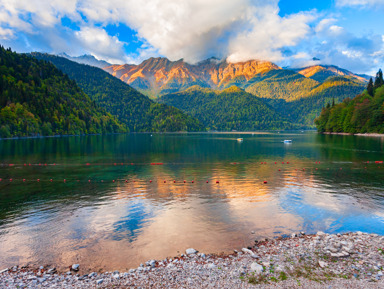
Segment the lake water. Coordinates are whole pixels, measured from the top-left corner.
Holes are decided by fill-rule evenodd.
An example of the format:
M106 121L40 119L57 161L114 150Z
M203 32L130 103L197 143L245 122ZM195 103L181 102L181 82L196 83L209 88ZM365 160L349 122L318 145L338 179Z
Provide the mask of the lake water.
M206 253L229 252L252 244L255 239L275 237L300 231L311 233L321 230L328 232L360 231L384 234L384 164L374 162L384 160L384 138L320 135L314 132L294 132L290 133L230 134L134 134L14 140L0 141L0 208L0 268L20 264L46 265L52 264L63 270L72 263L80 263L84 270L124 270L132 268L149 259L159 259L180 254L187 248L192 247ZM283 139L292 139L292 144L283 144ZM244 138L243 142L236 141L238 137Z

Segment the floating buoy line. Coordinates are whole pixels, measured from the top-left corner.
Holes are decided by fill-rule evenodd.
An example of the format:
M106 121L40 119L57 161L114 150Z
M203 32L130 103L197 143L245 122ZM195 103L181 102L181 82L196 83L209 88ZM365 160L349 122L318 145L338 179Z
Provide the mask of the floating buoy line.
M7 177L5 178L0 178L0 184L3 183L87 183L91 184L98 183L138 183L161 184L196 184L200 183L211 184L219 184L223 181L219 180L221 179L213 180L210 178L197 180L193 179L185 179L181 180L171 179L158 180L146 179L148 180L141 179L137 180L116 178L102 179L101 178L93 179L92 178L80 180L79 178L48 178L44 179L38 178L34 179L22 178L19 177L15 178ZM365 171L368 167L360 168L355 167L343 169L343 167L329 168L330 167L319 169L317 166L312 168L294 168L288 170L276 169L277 175L282 173L303 172L309 172L313 174L317 174L320 170L326 171L330 171L330 170L338 172L344 171L348 172L348 169L353 170L360 169ZM268 184L268 180L255 178L255 182L259 181L264 184ZM384 168L384 167L378 165L378 169ZM270 180L273 179L271 176Z
M1 163L0 167L43 167L54 166L52 167L59 166L138 166L149 165L153 166L174 165L192 165L197 163L177 162L172 162L168 163L158 162L144 163L130 162L96 163L50 163L40 162L38 163ZM280 165L278 164L287 165L291 165L290 161L280 162L275 161L269 162L259 162L253 161L255 162L236 162L224 163L220 162L212 163L198 163L198 164L224 165L226 164L233 165L246 165L250 164L271 165ZM367 164L383 164L384 161L366 161L362 162L349 163L352 164L360 163ZM309 163L314 164L324 164L318 160L313 162L300 162L303 164ZM329 164L335 164L338 162L329 162Z

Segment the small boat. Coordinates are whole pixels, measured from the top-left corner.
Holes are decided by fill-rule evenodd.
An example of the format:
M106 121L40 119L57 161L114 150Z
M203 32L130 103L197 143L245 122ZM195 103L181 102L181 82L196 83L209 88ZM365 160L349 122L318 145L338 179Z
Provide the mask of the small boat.
M238 143L239 142L243 142L243 138L237 138Z
M282 142L287 143L292 143L292 140L285 140Z

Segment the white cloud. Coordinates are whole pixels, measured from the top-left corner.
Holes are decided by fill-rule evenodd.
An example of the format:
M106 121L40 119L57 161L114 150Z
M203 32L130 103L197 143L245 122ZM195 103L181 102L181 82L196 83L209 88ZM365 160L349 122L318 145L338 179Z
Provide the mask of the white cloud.
M74 33L76 37L83 47L89 51L91 51L94 56L100 59L103 59L109 62L114 63L121 63L124 54L123 49L124 43L120 41L116 36L112 36L108 35L104 29L92 27L85 27L78 31Z
M52 53L65 52L74 55L81 53L89 53L101 59L116 63L125 62L137 62L152 56L162 55L174 60L183 58L191 63L211 56L226 57L230 61L243 61L251 59L259 59L296 64L311 63L313 57L319 57L322 61L352 69L360 67L358 71L371 70L374 65L383 64L383 47L380 34L356 37L338 24L338 15L313 12L302 12L281 17L279 13L278 0L158 0L38 0L0 0L0 39L3 44L17 44L20 49L41 49ZM129 54L124 51L128 45L119 35L111 35L106 32L106 26L124 24L133 29L142 46ZM384 0L335 0L338 6L365 7L382 4ZM64 17L77 27L63 27L61 23Z
M337 0L336 3L337 6L342 7L371 7L379 5L384 5L384 0Z

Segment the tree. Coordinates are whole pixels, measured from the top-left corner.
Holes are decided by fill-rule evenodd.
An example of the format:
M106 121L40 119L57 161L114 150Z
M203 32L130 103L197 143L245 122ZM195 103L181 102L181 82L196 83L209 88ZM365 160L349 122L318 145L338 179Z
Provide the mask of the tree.
M380 87L384 84L383 74L381 69L380 68L378 72L377 72L374 84L374 89L376 89Z
M367 91L370 96L373 96L374 92L373 81L371 77L370 79L367 86Z

